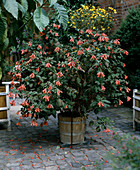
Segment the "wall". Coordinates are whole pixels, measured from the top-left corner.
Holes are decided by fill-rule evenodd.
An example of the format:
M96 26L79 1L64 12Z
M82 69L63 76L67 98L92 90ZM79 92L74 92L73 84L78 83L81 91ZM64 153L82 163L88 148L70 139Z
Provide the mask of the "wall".
M118 19L115 22L114 31L119 27L122 19L125 18L125 17L128 13L128 9L131 9L132 7L137 8L135 7L140 7L140 0L97 0L97 2L102 6L100 7L104 7L106 8L110 6L111 7L115 8L117 10L117 14L114 15L114 19Z

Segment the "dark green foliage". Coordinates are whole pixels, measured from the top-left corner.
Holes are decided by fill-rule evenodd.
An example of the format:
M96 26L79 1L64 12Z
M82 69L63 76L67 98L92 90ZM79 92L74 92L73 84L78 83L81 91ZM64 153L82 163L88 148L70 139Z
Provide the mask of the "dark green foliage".
M129 13L126 17L122 22L120 28L119 28L114 36L116 38L120 39L121 45L122 48L126 49L129 53L129 55L124 57L124 63L126 63L126 67L127 73L129 77L130 84L130 88L133 89L135 88L140 89L140 51L140 8L136 8L135 10L134 8L130 10L129 9Z

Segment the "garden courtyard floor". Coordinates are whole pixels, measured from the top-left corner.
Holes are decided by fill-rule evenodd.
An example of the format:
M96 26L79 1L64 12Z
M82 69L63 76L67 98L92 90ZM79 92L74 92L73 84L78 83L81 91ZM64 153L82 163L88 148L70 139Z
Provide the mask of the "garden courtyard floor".
M17 104L16 106L12 106L10 110L11 115L12 131L6 131L6 124L0 124L0 170L7 170L11 169L15 170L22 169L33 170L31 169L44 170L58 170L56 169L64 170L62 169L69 170L69 169L76 170L80 170L83 166L88 170L96 169L97 162L106 162L101 165L100 169L111 170L112 168L110 165L111 161L104 157L109 149L111 151L116 141L111 138L111 133L100 132L96 132L92 126L92 128L87 125L85 138L86 137L87 144L75 145L74 144L72 148L68 147L59 147L60 145L57 119L50 117L48 122L48 126L42 127L39 126L35 127L30 127L31 119L27 118L20 120L16 113L20 106ZM109 108L101 112L99 116L107 116L111 118L114 122L115 129L117 130L120 135L124 133L129 133L136 136L140 139L140 131L133 131L132 124L132 109L124 107L119 108ZM86 124L88 124L89 120L94 118L95 114L91 114ZM21 126L17 126L16 123L20 121ZM38 122L42 122L39 119Z

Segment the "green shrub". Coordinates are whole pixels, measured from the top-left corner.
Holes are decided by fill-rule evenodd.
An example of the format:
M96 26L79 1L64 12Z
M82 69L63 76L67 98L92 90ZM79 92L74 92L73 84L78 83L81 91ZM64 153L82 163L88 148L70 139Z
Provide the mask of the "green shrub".
M140 77L140 62L139 58L140 54L140 17L140 8L135 8L137 9L132 8L134 9L129 10L129 14L126 17L122 22L120 27L116 32L114 36L115 40L116 38L120 39L121 47L125 49L129 52L129 55L124 57L124 61L126 64L126 70L129 77L130 85L130 86L132 89L136 88L140 89L140 81L138 81Z

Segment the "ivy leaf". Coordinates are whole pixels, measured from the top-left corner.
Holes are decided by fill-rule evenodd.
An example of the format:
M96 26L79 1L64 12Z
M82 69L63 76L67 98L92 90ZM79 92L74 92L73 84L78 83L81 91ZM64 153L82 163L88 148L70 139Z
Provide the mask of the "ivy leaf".
M41 33L43 31L45 27L49 24L49 19L47 15L45 10L41 8L38 7L35 11L34 14L33 19L35 23L35 24Z
M18 19L18 2L17 4L16 0L3 0L3 4L5 9L10 13L11 13L14 18Z

